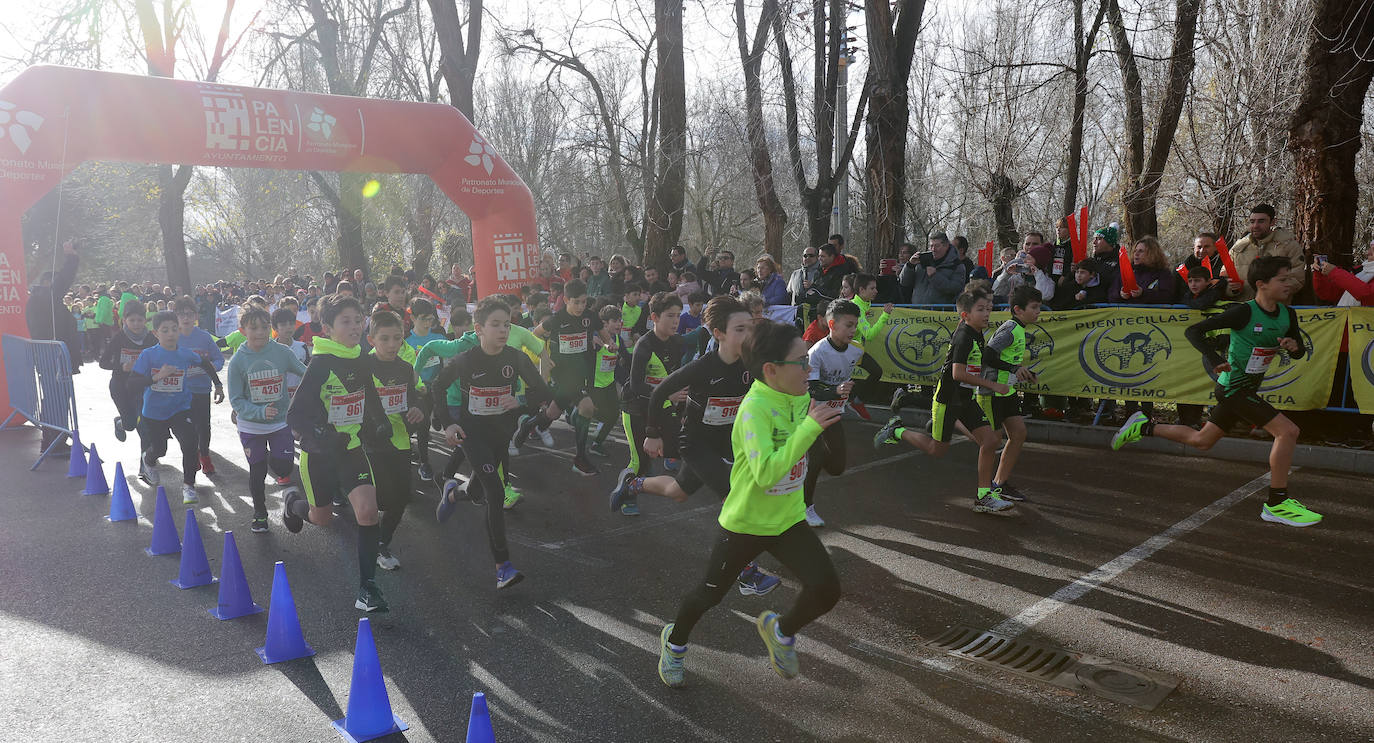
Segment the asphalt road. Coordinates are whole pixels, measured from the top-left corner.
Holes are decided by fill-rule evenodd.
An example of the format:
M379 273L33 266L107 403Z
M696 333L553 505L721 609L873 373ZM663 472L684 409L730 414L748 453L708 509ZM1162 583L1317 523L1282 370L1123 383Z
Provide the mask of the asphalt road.
M794 580L766 598L729 595L694 632L685 690L666 689L655 672L658 631L702 572L719 501L704 490L683 506L646 497L637 519L608 512L605 495L627 452L621 443L596 479L575 476L566 453L529 449L510 468L527 497L507 518L514 562L529 576L522 584L497 593L479 510L466 506L444 527L434 522L435 491L424 483L393 544L403 569L378 576L393 611L372 620L393 709L412 727L392 740L463 740L472 692L486 692L500 741L1258 741L1374 741L1374 569L1374 490L1367 479L1305 470L1293 475L1293 494L1328 517L1320 527L1299 530L1260 522L1263 466L1032 444L1024 454L1016 482L1034 498L1009 519L971 513L974 447L962 442L942 461L890 447L873 452L870 424L847 420L851 473L822 479L818 507L829 523L822 533L845 587L839 606L801 634L802 677L786 682L771 674L751 619L764 608L784 608L797 594ZM0 739L20 741L337 741L330 723L346 708L356 627L353 528L346 520L291 536L275 518L269 534L250 534L245 465L224 405L215 409L215 477L201 479L198 515L214 571L218 572L223 530L234 530L254 597L266 606L274 560L285 560L313 658L265 667L252 650L264 640L266 614L220 622L210 616L216 588L176 589L177 558L146 556L153 502L149 489L130 477L139 523L107 524L108 498L79 496L83 481L65 478L65 458L28 472L37 447L36 431L0 432ZM1026 679L923 646L955 625L1011 631L1026 639L1178 677L1180 686L1152 711ZM78 376L82 421L112 470L116 459L134 471L137 443L113 440L103 371ZM176 481L174 455L162 467L164 482ZM570 444L570 431L555 428L558 446Z

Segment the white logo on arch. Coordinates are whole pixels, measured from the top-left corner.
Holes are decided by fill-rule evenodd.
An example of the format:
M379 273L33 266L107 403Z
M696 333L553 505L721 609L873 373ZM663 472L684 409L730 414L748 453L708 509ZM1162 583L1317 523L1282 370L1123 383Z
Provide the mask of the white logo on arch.
M494 158L497 153L485 139L479 134L474 134L474 138L469 147L469 154L463 160L468 164L474 166L481 166L488 175L492 174L494 167Z
M313 107L306 124L306 129L319 135L326 140L330 139L334 128L337 123L337 119L333 116L327 113L319 107Z
M44 117L30 111L18 109L16 105L7 101L0 100L0 139L8 138L22 154L26 154L32 143L31 132L37 132L45 121Z

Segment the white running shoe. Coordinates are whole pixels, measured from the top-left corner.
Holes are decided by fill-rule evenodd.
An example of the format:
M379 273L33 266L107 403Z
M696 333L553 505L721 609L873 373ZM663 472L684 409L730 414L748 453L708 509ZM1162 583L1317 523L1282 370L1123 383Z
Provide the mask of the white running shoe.
M806 507L806 521L809 526L817 528L823 527L827 524L817 513L814 505Z
M198 503L198 495L193 485L184 484L182 489L183 495L183 505L193 505Z
M149 464L146 455L140 457L140 463L139 478L152 487L156 487L160 485L160 477L155 465Z

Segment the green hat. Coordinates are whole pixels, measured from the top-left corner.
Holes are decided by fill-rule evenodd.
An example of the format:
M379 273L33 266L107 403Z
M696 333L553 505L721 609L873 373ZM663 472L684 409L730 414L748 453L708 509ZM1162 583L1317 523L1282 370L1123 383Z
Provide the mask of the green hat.
M1114 225L1097 229L1094 233L1094 237L1099 236L1103 237L1110 245L1118 245L1118 228Z

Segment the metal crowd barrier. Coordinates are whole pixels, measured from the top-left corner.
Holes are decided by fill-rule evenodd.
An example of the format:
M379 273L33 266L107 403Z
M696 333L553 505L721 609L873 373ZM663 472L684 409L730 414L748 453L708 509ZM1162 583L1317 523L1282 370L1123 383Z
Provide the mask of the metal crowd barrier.
M77 415L70 358L66 345L62 341L28 339L6 333L0 340L8 388L8 401L13 410L0 424L0 430L23 429L24 423L9 425L18 415L42 429L71 436L74 444L77 427ZM36 469L63 438L59 434L29 469Z

